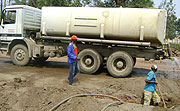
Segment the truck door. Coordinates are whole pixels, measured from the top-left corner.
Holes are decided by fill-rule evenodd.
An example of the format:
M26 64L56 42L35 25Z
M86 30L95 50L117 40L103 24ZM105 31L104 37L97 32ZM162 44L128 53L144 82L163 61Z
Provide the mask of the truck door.
M17 32L17 21L16 10L11 9L7 9L3 11L3 13L1 21L0 33L1 41L3 40L10 41L14 39L14 37L17 37L18 36L16 30Z

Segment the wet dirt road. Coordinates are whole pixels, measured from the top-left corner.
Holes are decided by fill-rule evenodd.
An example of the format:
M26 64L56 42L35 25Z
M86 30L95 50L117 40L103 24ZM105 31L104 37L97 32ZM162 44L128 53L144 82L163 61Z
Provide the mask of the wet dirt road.
M168 107L170 108L173 106L174 110L179 110L180 88L180 81L177 74L179 70L177 64L172 67L172 70L170 69L167 70L167 61L154 61L146 62L140 59L137 62L131 76L126 78L114 78L110 76L105 68L97 73L92 75L79 73L75 79L75 82L72 86L68 84L67 78L68 76L68 64L66 63L67 57L59 58L51 58L43 64L38 64L32 60L28 66L17 66L13 65L10 59L5 56L1 56L0 59L0 110L3 111L47 111L59 102L70 96L78 94L102 94L111 95L120 99L125 102L123 105L116 105L109 108L109 110L118 111L132 111L132 109L135 111L150 111L153 109L158 109L164 111L164 108L160 107L148 107L140 105L144 86L145 85L144 80L149 70L149 67L153 64L157 64L160 70L158 73L158 78L160 86ZM99 111L108 104L116 101L107 98L99 97L78 97L80 98L75 98L60 106L58 110L69 111ZM169 73L176 75L177 76L169 76Z

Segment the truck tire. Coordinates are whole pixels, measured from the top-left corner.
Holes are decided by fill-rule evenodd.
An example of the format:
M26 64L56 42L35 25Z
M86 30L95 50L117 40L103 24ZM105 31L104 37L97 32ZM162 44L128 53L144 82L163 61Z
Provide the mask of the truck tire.
M100 67L102 65L103 59L102 61L102 56L96 51L92 49L86 49L82 50L79 54L80 61L79 62L79 67L81 72L91 74L95 73Z
M46 61L49 57L39 57L35 58L34 56L34 60L38 63L42 63Z
M117 51L110 55L107 61L107 68L109 73L114 77L125 77L129 75L132 71L134 63L133 59L127 52L121 51Z
M21 44L14 46L11 51L10 55L12 62L16 65L20 65L21 66L26 65L30 62L31 58L30 59L27 47Z

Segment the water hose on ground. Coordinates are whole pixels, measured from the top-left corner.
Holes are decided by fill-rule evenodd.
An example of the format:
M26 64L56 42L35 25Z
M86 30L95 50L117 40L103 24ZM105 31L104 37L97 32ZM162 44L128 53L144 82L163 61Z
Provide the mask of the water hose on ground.
M109 106L116 104L120 105L124 103L120 101L116 102L114 102L109 104L102 109L101 111L105 111Z
M114 104L121 103L119 104L123 104L123 102L121 102L121 100L119 98L107 95L99 94L79 94L72 96L65 99L60 102L48 111L54 111L61 105L65 103L69 100L76 97L80 97L91 96L97 96L108 97L116 100L119 102L115 102L108 105L101 110L102 111L103 111L109 107L110 106Z

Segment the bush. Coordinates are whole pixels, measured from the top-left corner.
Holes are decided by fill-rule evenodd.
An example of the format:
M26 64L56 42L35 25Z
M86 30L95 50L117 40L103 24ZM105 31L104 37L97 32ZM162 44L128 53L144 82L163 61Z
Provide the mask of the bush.
M180 51L180 44L170 44L170 47L175 49L176 50Z

